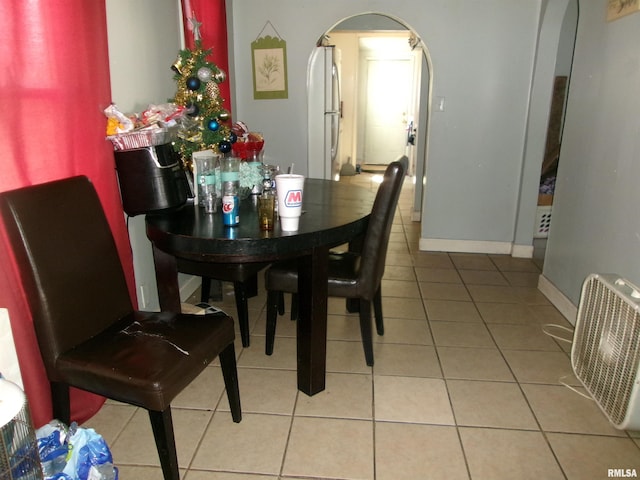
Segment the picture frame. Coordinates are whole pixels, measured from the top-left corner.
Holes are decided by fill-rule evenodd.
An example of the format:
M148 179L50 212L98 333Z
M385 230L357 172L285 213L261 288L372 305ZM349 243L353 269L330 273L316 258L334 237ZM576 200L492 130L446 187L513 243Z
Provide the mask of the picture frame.
M607 13L606 20L609 22L630 14L636 12L640 11L640 0L607 0Z
M258 38L251 44L254 99L288 99L287 57L286 52L286 41L278 37L265 36Z

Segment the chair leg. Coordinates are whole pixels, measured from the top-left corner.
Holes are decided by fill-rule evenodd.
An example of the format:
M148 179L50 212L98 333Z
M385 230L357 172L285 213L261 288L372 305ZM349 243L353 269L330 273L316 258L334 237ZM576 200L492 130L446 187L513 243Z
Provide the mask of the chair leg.
M244 281L246 295L248 299L258 295L258 275L256 274Z
M201 295L200 302L203 303L209 303L211 284L211 279L208 277L201 277Z
M167 407L164 411L149 410L149 415L163 474L164 480L180 480L172 419L171 408Z
M70 403L70 389L68 384L57 382L50 382L51 395L52 401L53 417L58 420L67 425L70 425L70 418L71 414Z
M373 366L374 362L373 355L372 328L371 321L371 302L361 299L359 300L359 310L360 326L362 341L366 362L368 366Z
M384 335L384 325L382 309L381 291L381 287L379 287L374 296L373 302L377 334L381 336Z
M299 304L298 297L297 293L292 293L291 304L291 314L290 316L292 321L294 321L298 319L298 314L299 316L298 310Z
M278 312L278 307L282 293L277 291L269 290L267 296L267 306L266 329L265 355L272 355L274 347L275 336Z
M277 311L279 315L283 315L285 313L285 309L284 292L278 292L278 306Z
M233 421L237 423L241 421L242 417L240 398L235 351L234 344L230 343L219 355L224 381Z
M240 326L241 338L243 347L250 347L250 335L249 326L248 309L247 294L243 282L234 282L234 290L239 326Z

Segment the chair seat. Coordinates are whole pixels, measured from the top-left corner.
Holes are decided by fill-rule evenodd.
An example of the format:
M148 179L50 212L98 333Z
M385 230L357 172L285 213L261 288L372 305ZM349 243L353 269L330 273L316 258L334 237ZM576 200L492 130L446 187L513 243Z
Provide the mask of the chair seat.
M330 252L328 259L328 297L361 298L364 293L358 280L361 258L359 254L348 252ZM298 286L297 263L293 260L278 263L271 266L266 277L266 290L276 290L291 293L297 293Z
M165 410L173 400L234 338L233 319L223 314L199 315L190 315L165 312L133 312L111 327L59 356L56 363L56 373L61 377L56 381L62 381L80 388L124 402L159 411Z

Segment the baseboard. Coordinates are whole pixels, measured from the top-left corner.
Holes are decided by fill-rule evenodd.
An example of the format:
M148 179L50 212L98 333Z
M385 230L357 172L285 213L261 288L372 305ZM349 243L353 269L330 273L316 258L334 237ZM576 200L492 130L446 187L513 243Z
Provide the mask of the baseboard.
M577 317L577 307L552 283L543 275L539 275L538 288L545 296L572 325L575 325Z
M411 214L411 221L414 222L421 222L422 218L422 214L420 210L416 211L414 209Z
M512 254L512 244L508 242L476 241L458 240L436 239L420 238L419 243L419 249L425 251L453 252L460 253L474 253L497 254Z
M514 244L512 247L511 256L518 258L533 258L534 251L534 247L531 245L521 245Z

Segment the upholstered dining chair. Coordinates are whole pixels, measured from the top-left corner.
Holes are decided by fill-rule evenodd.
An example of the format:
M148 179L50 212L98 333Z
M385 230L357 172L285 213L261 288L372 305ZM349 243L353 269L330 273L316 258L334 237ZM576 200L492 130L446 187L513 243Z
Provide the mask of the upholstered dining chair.
M394 161L386 169L383 180L378 189L371 212L368 226L359 251L337 252L330 252L328 268L328 296L357 300L363 348L367 365L371 366L374 362L373 355L371 313L371 304L374 308L377 334L384 335L384 329L381 296L381 282L384 271L387 249L393 220L406 169L404 162ZM282 292L297 294L298 284L298 269L296 260L273 264L265 271L265 285L268 292L267 301L267 323L265 353L270 356L273 352L278 312Z
M260 271L267 267L270 263L239 263L231 264L189 261L185 259L178 259L178 270L183 273L201 276L201 303L209 303L212 280L233 283L237 317L243 347L250 347L250 327L249 322L248 299L257 294L257 276Z
M16 260L33 319L36 334L51 390L54 417L68 424L71 416L69 390L71 386L148 410L163 473L166 480L180 480L170 404L215 358L219 357L233 420L237 423L242 419L235 356L233 319L223 314L191 315L176 313L135 311L132 305L116 246L99 199L91 182L85 177L79 176L0 193L0 211Z

